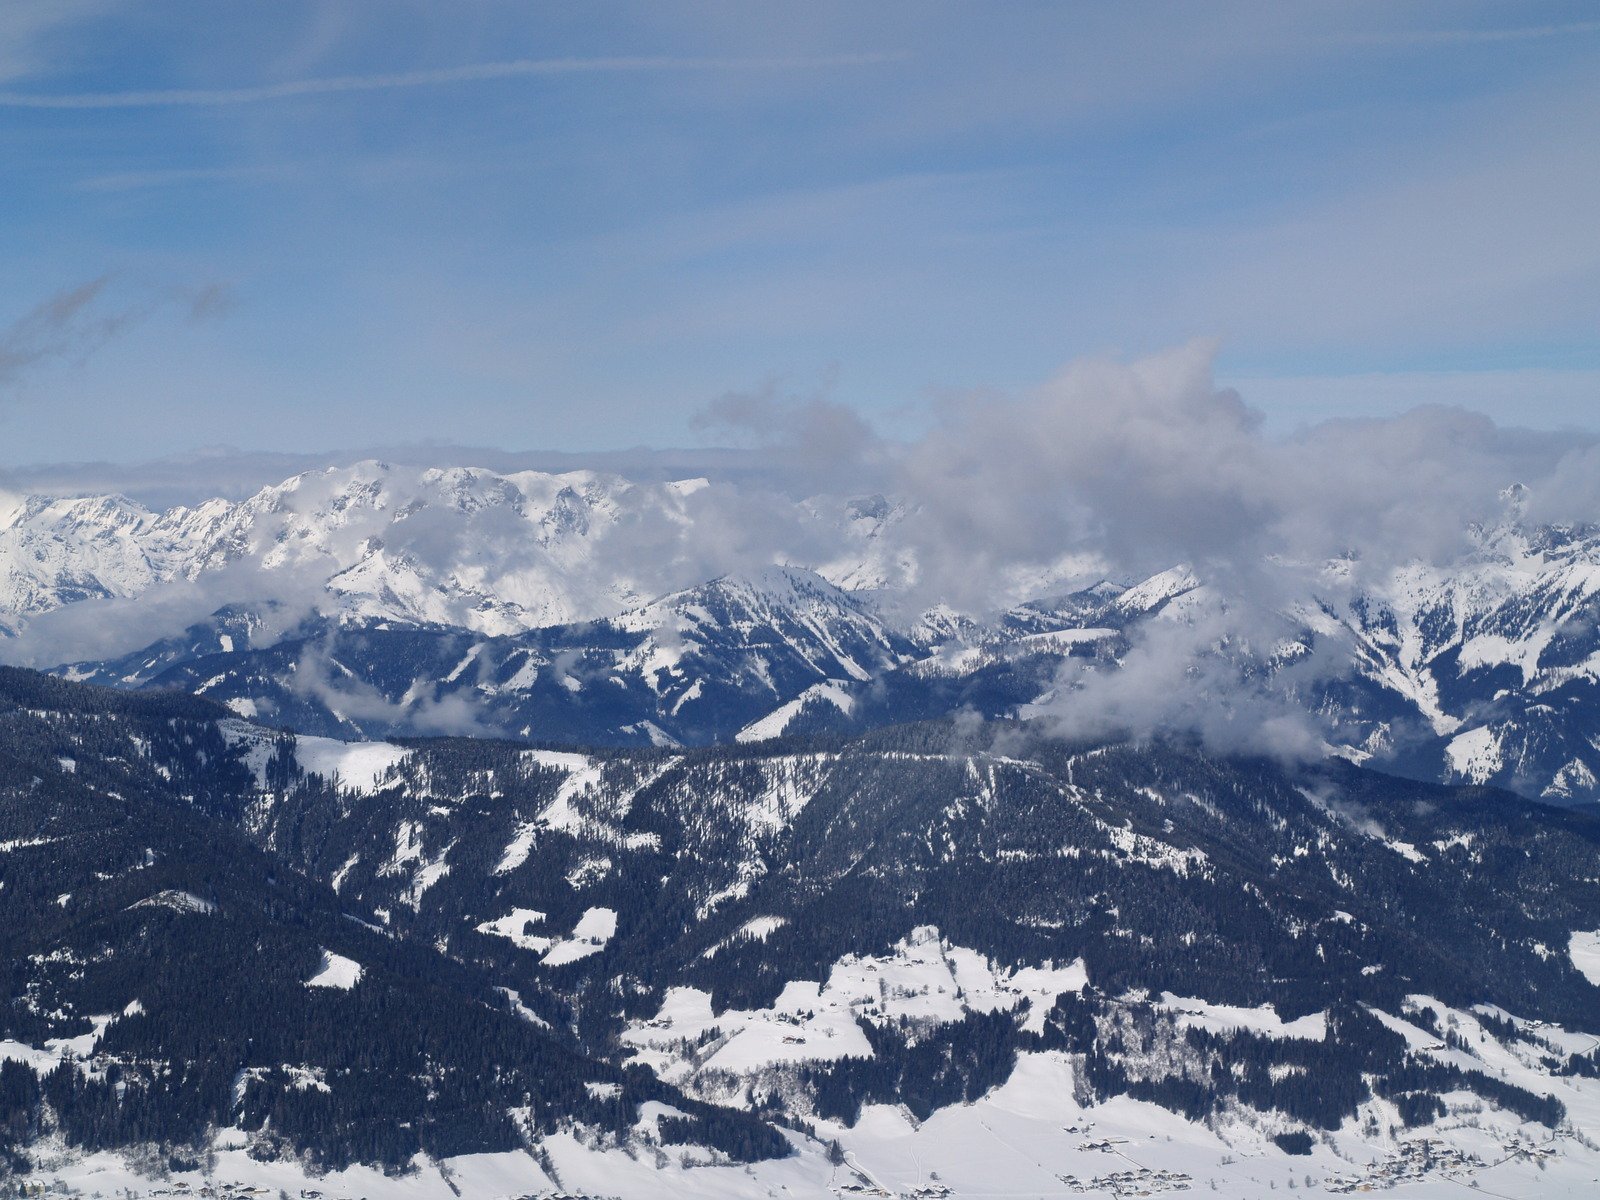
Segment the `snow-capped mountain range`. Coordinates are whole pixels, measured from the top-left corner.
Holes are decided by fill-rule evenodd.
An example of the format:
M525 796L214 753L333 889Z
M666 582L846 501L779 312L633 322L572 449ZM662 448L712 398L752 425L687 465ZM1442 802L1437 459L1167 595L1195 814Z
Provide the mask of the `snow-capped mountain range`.
M739 498L693 482L638 486L617 478L404 470L365 464L295 479L244 501L154 513L117 498L10 501L0 528L11 648L137 628L159 632L116 654L60 654L49 675L0 668L0 902L15 985L0 1024L0 1161L90 1191L144 1186L140 1172L340 1195L962 1195L1005 1184L1042 1194L1152 1195L1206 1186L1257 1197L1289 1184L1337 1194L1396 1183L1577 1194L1597 1168L1594 997L1600 995L1599 816L1535 802L1595 800L1600 534L1519 525L1479 530L1459 560L1354 576L1348 562L1308 571L1264 619L1227 576L1180 564L1135 580L1044 570L1031 598L977 610L919 603L912 509L877 496L800 505L816 570L741 550L737 569L661 587L676 572L713 571L695 536L728 543ZM1216 752L1193 730L1075 733L1062 715L1105 681L1134 680L1162 650L1187 657L1160 681L1224 709L1232 687L1315 720L1327 753L1292 763Z
M16 497L0 505L0 627L24 646L58 614L99 599L102 628L145 609L174 614L165 627L111 655L58 636L48 661L75 678L133 687L181 687L224 700L244 714L333 735L474 732L593 744L687 744L866 726L969 709L994 718L1047 713L1070 660L1114 671L1151 622L1197 623L1235 602L1226 585L1179 566L1139 581L1078 577L1074 587L986 612L906 602L918 568L904 504L878 495L798 504L815 568L762 566L759 547L738 546L736 572L700 579L741 536L739 499L697 480L641 485L613 475L400 468L369 462L298 476L237 503L219 500L157 513L119 497ZM1600 799L1600 637L1596 631L1600 533L1521 524L1514 497L1503 525L1473 531L1469 550L1447 564L1407 564L1350 586L1339 562L1304 577L1301 594L1277 605L1289 633L1256 651L1268 673L1318 654L1321 671L1292 688L1293 701L1328 724L1331 747L1425 779L1500 784L1562 803ZM1064 546L1062 560L1081 573L1094 561Z
M646 512L667 522L684 519L684 501L702 481L643 486L593 472L500 474L475 469L420 470L366 461L347 468L304 473L238 502L219 500L157 513L118 496L65 499L26 497L0 510L0 620L14 628L28 617L89 598L134 598L174 581L196 582L244 563L264 574L260 591L231 598L258 601L279 592L301 595L308 585L321 591L327 608L349 616L445 624L496 634L613 614L646 599L623 573L599 579L592 568L595 542L625 517Z

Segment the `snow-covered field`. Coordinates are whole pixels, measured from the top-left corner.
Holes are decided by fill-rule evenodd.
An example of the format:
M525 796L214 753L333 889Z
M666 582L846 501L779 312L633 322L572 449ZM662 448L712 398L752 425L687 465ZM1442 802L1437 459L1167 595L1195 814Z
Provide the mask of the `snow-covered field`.
M872 1051L857 1019L881 1024L904 1021L937 1025L957 1020L970 1011L1014 1010L1027 1001L1031 1005L1025 1024L1035 1028L1055 995L1083 988L1086 978L1082 964L1001 972L977 952L945 942L934 927L921 927L899 943L892 954L878 957L847 956L834 965L826 981L791 981L768 1009L713 1012L709 994L691 987L672 988L655 1018L634 1025L624 1037L636 1050L636 1060L646 1062L664 1077L679 1083L702 1071L747 1073L777 1064L871 1056ZM691 1066L677 1050L685 1041L696 1042L713 1032L717 1042L697 1049ZM740 932L757 938L772 932L772 918L757 918Z
M545 1139L529 1151L414 1162L412 1171L394 1178L364 1167L316 1177L294 1162L257 1162L247 1154L247 1136L233 1129L218 1133L208 1170L157 1177L114 1154L81 1155L46 1143L37 1147L31 1181L69 1186L86 1195L228 1194L228 1185L372 1200L417 1200L551 1196L654 1198L961 1197L1139 1196L1188 1190L1241 1198L1395 1189L1404 1196L1580 1197L1600 1194L1600 1081L1550 1074L1549 1057L1591 1051L1598 1036L1521 1020L1500 1010L1456 1011L1427 996L1411 996L1397 1013L1374 1013L1421 1057L1481 1072L1562 1100L1569 1118L1557 1131L1526 1122L1467 1093L1448 1093L1446 1115L1429 1126L1408 1130L1389 1101L1372 1099L1339 1130L1313 1133L1310 1154L1288 1154L1272 1138L1295 1127L1280 1115L1234 1105L1205 1125L1128 1096L1093 1104L1077 1080L1071 1056L1053 1051L1023 1053L1009 1079L974 1103L948 1106L921 1123L902 1107L868 1105L853 1128L817 1119L814 1138L786 1130L795 1155L746 1167L718 1162L710 1150L661 1143L654 1123L671 1109L648 1103L625 1145L576 1128ZM730 1099L729 1080L770 1081L794 1064L873 1052L856 1021L934 1026L975 1011L1016 1010L1030 1026L1057 994L1085 986L1082 964L1006 970L924 926L883 956L841 958L822 981L792 980L769 1009L715 1013L703 991L673 988L657 1015L627 1031L635 1058L684 1088ZM1245 1029L1276 1037L1322 1040L1327 1030L1320 1013L1285 1022L1272 1008L1239 1008L1165 994L1153 1001L1181 1022L1214 1030ZM90 1065L109 1016L83 1037L38 1048L0 1042L0 1055L46 1067L63 1054ZM592 908L557 946L587 947L610 936L614 913ZM358 986L360 964L328 953L309 986ZM522 909L505 918L503 934L514 937L543 915ZM1502 1041L1479 1017L1514 1021L1526 1036ZM771 936L775 923L757 918L741 930L745 937ZM829 1143L837 1140L844 1162L830 1162ZM1454 1032L1449 1047L1433 1031L1446 1026Z
M518 908L506 916L477 926L479 932L508 939L520 948L540 954L544 966L557 966L576 961L599 952L616 933L617 913L609 908L589 908L579 919L570 934L563 936L531 932L534 928L543 926L546 914L534 910Z
M365 969L357 962L347 957L324 951L319 969L306 983L307 987L331 988L345 990L352 989L361 979Z
M345 741L301 734L296 736L294 751L299 767L308 774L316 774L349 790L369 794L377 790L381 779L412 753L403 747L380 741ZM274 753L280 733L241 720L220 722L220 729L230 744L243 747L244 762L254 774L259 787L266 787L266 768Z
M1395 1186L1398 1196L1586 1197L1600 1187L1600 1154L1579 1129L1550 1139L1548 1131L1495 1121L1489 1114L1464 1114L1397 1139L1364 1137L1351 1125L1322 1139L1308 1156L1289 1156L1265 1139L1272 1130L1241 1123L1211 1131L1158 1107L1124 1098L1086 1109L1075 1100L1072 1067L1058 1054L1025 1055L1009 1082L974 1104L943 1109L920 1126L897 1108L870 1106L853 1129L819 1124L817 1141L789 1134L798 1151L792 1158L745 1167L708 1165L706 1152L650 1145L647 1136L628 1149L600 1148L569 1132L547 1139L541 1147L554 1177L530 1154L475 1155L433 1163L418 1160L412 1173L394 1178L364 1167L315 1177L290 1163L258 1163L247 1156L238 1132L219 1134L214 1169L159 1178L139 1174L116 1156L103 1154L52 1161L47 1151L31 1179L68 1184L85 1195L172 1194L181 1183L195 1194L205 1185L246 1184L296 1196L308 1188L327 1196L376 1200L495 1200L560 1194L633 1200L809 1198L868 1195L1006 1198L1153 1195L1185 1190L1251 1200L1291 1192L1315 1196ZM830 1165L823 1145L836 1136L845 1152L843 1165Z

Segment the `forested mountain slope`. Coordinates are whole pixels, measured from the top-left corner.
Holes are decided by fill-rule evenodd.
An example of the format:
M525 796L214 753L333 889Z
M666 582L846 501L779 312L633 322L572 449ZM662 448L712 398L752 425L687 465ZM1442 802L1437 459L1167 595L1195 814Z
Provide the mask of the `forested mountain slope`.
M350 743L253 726L204 699L120 692L6 672L4 907L13 965L7 1034L38 1082L19 1078L14 1154L42 1135L85 1147L161 1142L175 1155L200 1153L210 1128L236 1129L265 1157L303 1152L328 1165L547 1146L567 1129L642 1147L685 1139L743 1158L803 1148L799 1163L817 1162L828 1139L868 1148L883 1104L923 1122L1050 1072L1068 1072L1072 1112L1152 1103L1203 1137L1276 1155L1308 1145L1326 1169L1404 1145L1404 1129L1472 1128L1480 1142L1581 1130L1595 1108L1591 1028L1600 924L1600 820L1485 789L1416 784L1339 761L1311 768L1216 756L1181 741L1071 744L1020 722L940 722L730 747L573 751L473 739ZM823 1139L814 1143L701 1102L748 1107Z

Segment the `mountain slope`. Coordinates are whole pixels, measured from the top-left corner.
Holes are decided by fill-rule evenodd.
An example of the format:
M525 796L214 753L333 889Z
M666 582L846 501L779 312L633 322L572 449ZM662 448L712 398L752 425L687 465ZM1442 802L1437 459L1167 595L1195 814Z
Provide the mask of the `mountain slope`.
M1598 1165L1575 1133L1600 1113L1590 1026L1600 992L1600 820L1483 789L1429 787L1342 763L1307 769L1208 755L1182 742L1067 744L1019 724L932 723L835 738L692 750L560 751L498 741L339 742L266 730L199 698L109 691L12 671L4 675L3 905L13 978L5 1054L38 1064L15 1153L61 1138L82 1149L154 1139L193 1162L213 1126L273 1159L298 1150L326 1163L402 1161L419 1149L456 1164L511 1145L554 1157L594 1194L829 1194L825 1142L838 1140L850 1178L926 1187L928 1165L978 1191L997 1136L1034 1152L1004 1169L1089 1180L1106 1173L1095 1139L1167 1130L1174 1143L1129 1151L1146 1189L1169 1177L1233 1179L1232 1195L1260 1195L1287 1170L1383 1181L1432 1138L1423 1174L1477 1172L1493 1184L1534 1144L1557 1182ZM789 1163L703 1176L675 1165L679 1138L757 1159L791 1143L710 1103L755 1109L817 1133ZM125 1087L106 1121L107 1082Z
M269 718L325 733L492 732L550 740L683 743L839 729L955 713L1026 715L1058 695L1062 662L1078 656L1117 666L1145 623L1246 610L1252 600L1180 566L1145 579L1052 595L989 614L936 608L900 629L880 615L902 610L917 572L912 510L892 497L815 498L792 508L825 577L860 591L838 592L805 575L817 598L804 598L789 568L704 583L652 601L653 580L679 577L676 556L699 537L717 541L730 499L708 519L700 483L636 484L614 476L413 469L366 463L297 476L246 499L152 513L120 497L27 497L0 510L0 633L50 629L41 616L110 597L131 597L134 606L59 627L60 661L127 621L160 634L143 649L77 665L74 676L121 686L162 685L210 692ZM1527 524L1514 494L1501 524L1470 530L1466 550L1445 561L1380 570L1349 560L1285 571L1267 605L1285 628L1289 659L1274 661L1275 645L1245 671L1277 672L1315 656L1318 678L1285 698L1327 725L1330 744L1420 778L1495 784L1560 803L1600 799L1600 754L1592 731L1600 717L1600 531ZM1014 580L992 580L996 596L1014 594Z
M1008 726L977 735L932 724L851 739L677 752L571 753L465 741L414 744L353 791L292 770L262 790L253 834L407 937L423 937L523 987L538 979L572 994L590 1041L618 1044L661 1077L709 1100L780 1107L851 1144L873 1145L884 1104L931 1122L1034 1071L1065 1072L1076 1120L1109 1119L1127 1099L1158 1106L1248 1154L1285 1155L1273 1138L1316 1147L1320 1167L1401 1152L1404 1128L1436 1139L1472 1120L1474 1154L1539 1138L1599 1110L1587 1051L1599 976L1581 948L1600 926L1600 823L1486 790L1428 787L1343 764L1293 775L1272 764L1212 758L1182 745L1069 746Z
M625 1136L646 1103L667 1101L686 1113L685 1141L698 1135L748 1155L784 1153L783 1139L757 1123L690 1103L664 1087L594 1059L559 1031L566 1005L534 982L513 1003L494 980L422 942L396 939L349 914L334 892L251 845L243 834L255 779L225 733L226 711L196 698L111 693L0 670L0 936L8 969L8 1003L0 1013L4 1056L31 1067L33 1083L12 1070L12 1084L35 1098L10 1125L90 1151L154 1143L182 1162L202 1156L217 1129L235 1129L263 1158L297 1155L334 1170L357 1160L401 1168L416 1156L535 1150L541 1138L578 1125Z
M712 742L731 737L756 714L766 713L820 684L863 681L914 655L916 648L855 599L810 572L773 567L757 576L721 578L627 612L615 619L492 638L445 627L307 620L288 636L252 645L250 615L229 609L175 637L106 663L75 664L61 673L78 681L192 691L226 702L242 713L309 731L339 736L484 732L544 740L644 745Z

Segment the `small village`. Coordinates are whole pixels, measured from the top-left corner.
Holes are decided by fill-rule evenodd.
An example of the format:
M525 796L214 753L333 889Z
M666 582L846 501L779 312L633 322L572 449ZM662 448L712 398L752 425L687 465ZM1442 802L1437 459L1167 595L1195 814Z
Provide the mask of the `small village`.
M1085 1179L1074 1175L1062 1174L1056 1177L1074 1193L1102 1193L1117 1197L1153 1196L1167 1192L1189 1190L1193 1183L1191 1175L1182 1172L1138 1167Z
M257 1185L238 1182L210 1182L195 1186L183 1180L142 1190L130 1189L115 1194L123 1200L144 1200L157 1197L173 1197L182 1200L264 1200L274 1197L289 1197L293 1200L366 1200L367 1197L329 1193L316 1189L300 1189L292 1193ZM23 1179L18 1181L14 1192L0 1192L0 1197L18 1196L26 1198L82 1194L65 1182L55 1179Z
M1361 1171L1331 1177L1325 1182L1326 1190L1338 1194L1385 1190L1401 1184L1421 1181L1432 1175L1468 1175L1483 1167L1484 1161L1475 1155L1466 1154L1435 1139L1420 1139L1405 1143L1393 1154Z
M871 1183L855 1182L839 1185L832 1190L839 1196L887 1198L897 1196L902 1200L945 1200L955 1194L952 1189L941 1183L935 1181L915 1187L897 1194Z

